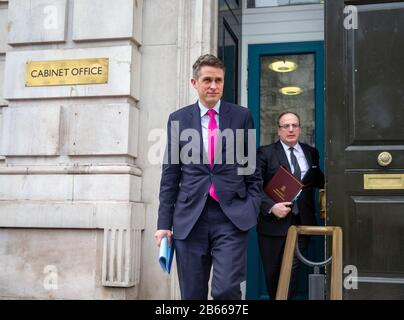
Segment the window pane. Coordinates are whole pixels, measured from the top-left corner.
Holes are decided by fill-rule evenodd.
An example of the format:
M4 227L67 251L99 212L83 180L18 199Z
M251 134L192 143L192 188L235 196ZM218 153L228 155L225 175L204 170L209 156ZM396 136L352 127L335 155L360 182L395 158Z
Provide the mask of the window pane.
M260 95L260 144L264 145L272 143L278 140L277 128L277 119L280 113L287 111L291 111L297 113L300 117L302 130L300 140L311 145L315 145L314 118L315 96L314 85L315 81L314 62L315 64L314 54L298 54L300 55L261 56ZM292 71L284 72L290 67ZM283 94L281 91L283 87Z

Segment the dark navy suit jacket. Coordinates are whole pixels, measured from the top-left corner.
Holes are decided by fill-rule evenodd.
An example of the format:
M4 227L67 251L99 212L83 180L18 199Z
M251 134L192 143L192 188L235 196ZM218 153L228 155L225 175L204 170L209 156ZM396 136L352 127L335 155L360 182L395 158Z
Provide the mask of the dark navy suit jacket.
M299 197L297 203L299 209L299 213L301 225L316 225L315 215L314 188L324 188L324 176L319 166L319 155L318 150L304 143L300 143L308 164L309 168L302 181L304 185L302 192ZM276 172L281 164L291 171L289 163L286 154L280 141L275 143L260 147L258 151L257 161L263 181L264 188ZM257 228L257 232L261 234L273 236L286 236L289 227L292 223L292 215L291 211L284 219L278 219L272 214L267 214L275 202L263 192L263 197L261 205L259 221Z
M198 219L206 203L211 182L213 182L222 210L235 226L241 230L245 231L256 225L257 221L262 194L262 181L257 169L250 175L239 175L237 169L247 165L247 163L237 163L236 148L229 148L232 138L238 143L237 147L240 148L240 139L236 139L236 129L241 129L245 136L244 148L247 152L247 130L254 128L251 114L248 109L222 100L219 113L219 128L222 132L226 128L229 139L224 139L221 148L217 147L215 151L215 163L212 169L208 163L206 153L203 146L200 111L198 103L184 107L170 115L168 122L168 137L164 165L163 163L160 191L157 229L173 230L174 239L185 239ZM179 157L181 153L191 155L194 162L186 163ZM255 154L255 144L252 149ZM234 161L230 160L233 154ZM197 134L192 136L192 131ZM249 164L255 166L255 162ZM196 129L190 131L186 129Z

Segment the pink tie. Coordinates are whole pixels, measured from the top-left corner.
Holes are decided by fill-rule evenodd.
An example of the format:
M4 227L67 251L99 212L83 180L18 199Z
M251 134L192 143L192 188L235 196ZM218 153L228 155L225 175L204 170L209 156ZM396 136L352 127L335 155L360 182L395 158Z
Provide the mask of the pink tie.
M211 168L213 167L215 152L215 148L217 141L217 128L218 130L217 123L215 117L216 111L212 109L208 110L208 114L210 118L208 125L208 155L209 163ZM209 192L210 196L217 201L219 201L218 197L217 197L213 183L210 185Z

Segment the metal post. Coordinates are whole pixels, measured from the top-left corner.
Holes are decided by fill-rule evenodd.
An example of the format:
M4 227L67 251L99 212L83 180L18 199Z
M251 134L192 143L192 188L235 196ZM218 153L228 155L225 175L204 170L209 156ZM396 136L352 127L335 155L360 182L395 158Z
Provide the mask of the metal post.
M342 229L338 227L292 226L291 226L288 231L282 263L276 298L278 300L286 300L288 296L289 285L294 254L295 250L299 259L304 263L310 266L317 268L314 275L310 275L309 282L309 297L318 300L324 300L324 276L319 274L318 267L327 265L332 260L331 281L331 285L330 300L342 300ZM332 256L325 261L321 262L312 262L304 258L297 247L297 238L299 234L312 235L330 235L333 237L332 246Z
M319 266L315 266L314 268L314 272L313 274L309 274L309 286L308 284L309 290L309 300L323 300L325 299L324 288L324 284L325 278L323 274L320 274Z

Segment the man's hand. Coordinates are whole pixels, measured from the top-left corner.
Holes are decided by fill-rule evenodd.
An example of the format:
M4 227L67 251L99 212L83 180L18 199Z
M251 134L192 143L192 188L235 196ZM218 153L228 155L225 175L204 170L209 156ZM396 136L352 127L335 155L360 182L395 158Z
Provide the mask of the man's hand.
M168 244L171 245L172 230L157 230L154 236L156 243L159 248L161 241L162 238L167 237L168 241Z
M290 202L279 202L281 203L277 203L272 207L271 212L273 214L279 219L283 218L291 211L291 207L290 207L292 203Z

